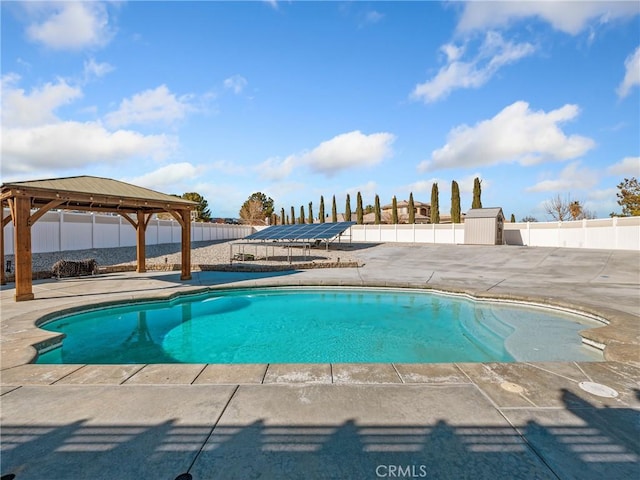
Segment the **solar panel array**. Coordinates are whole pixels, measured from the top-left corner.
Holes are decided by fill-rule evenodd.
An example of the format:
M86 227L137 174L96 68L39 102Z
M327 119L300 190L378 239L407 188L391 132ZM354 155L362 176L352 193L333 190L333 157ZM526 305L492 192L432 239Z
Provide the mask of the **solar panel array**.
M301 224L287 225L278 225L272 226L250 235L244 238L246 240L274 240L299 241L304 240L308 241L315 240L329 240L341 234L357 222L337 222L335 223Z

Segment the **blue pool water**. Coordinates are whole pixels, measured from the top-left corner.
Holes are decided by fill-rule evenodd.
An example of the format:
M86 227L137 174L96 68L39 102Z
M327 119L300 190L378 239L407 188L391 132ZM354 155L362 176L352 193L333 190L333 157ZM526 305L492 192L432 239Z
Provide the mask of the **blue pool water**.
M304 289L261 289L218 291L171 300L108 307L71 315L51 321L40 328L66 334L62 346L40 355L36 363L115 364L142 363L248 363L431 362L594 361L602 360L600 353L581 345L580 331L600 324L584 317L548 310L474 301L467 298L413 290L357 289Z

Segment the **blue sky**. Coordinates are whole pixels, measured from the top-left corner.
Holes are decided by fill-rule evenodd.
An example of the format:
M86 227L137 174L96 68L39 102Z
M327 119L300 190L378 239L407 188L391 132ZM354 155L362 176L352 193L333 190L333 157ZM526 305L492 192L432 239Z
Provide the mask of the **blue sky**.
M438 182L441 214L449 213L451 180L460 183L463 210L470 208L473 178L481 177L483 206L501 206L507 216L546 218L542 204L557 194L569 195L601 218L621 209L616 203L617 184L625 177L640 176L640 3L630 2L199 2L2 2L2 182L79 175L106 176L169 193L199 192L208 200L213 216L234 217L250 194L259 190L274 198L276 209L314 205L315 214L322 194L329 210L332 194L342 211L346 194L361 191L365 204L373 203L376 192L384 205L394 196L430 202L431 184Z

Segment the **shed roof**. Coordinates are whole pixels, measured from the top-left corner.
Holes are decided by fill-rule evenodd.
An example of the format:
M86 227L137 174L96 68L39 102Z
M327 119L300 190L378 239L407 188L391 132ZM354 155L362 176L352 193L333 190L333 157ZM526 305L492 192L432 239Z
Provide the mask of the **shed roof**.
M495 218L500 215L504 216L500 207L491 207L493 208L488 208L470 209L466 214L465 219L480 218Z
M72 177L6 183L2 185L2 200L18 195L27 195L34 198L33 207L38 207L50 200L60 199L66 202L58 208L85 209L99 210L114 208L119 209L141 209L149 211L154 211L172 208L192 209L197 205L195 202L116 180L106 178L90 176L76 176Z

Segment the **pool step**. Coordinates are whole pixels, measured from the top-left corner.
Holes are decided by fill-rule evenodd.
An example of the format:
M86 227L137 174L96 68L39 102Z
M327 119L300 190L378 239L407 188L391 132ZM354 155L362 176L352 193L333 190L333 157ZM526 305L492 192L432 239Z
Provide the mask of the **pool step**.
M460 318L460 323L463 333L468 340L491 358L497 360L502 360L511 359L511 356L505 348L504 341L514 330L514 328L498 319L494 314L483 309L474 309L474 314Z

